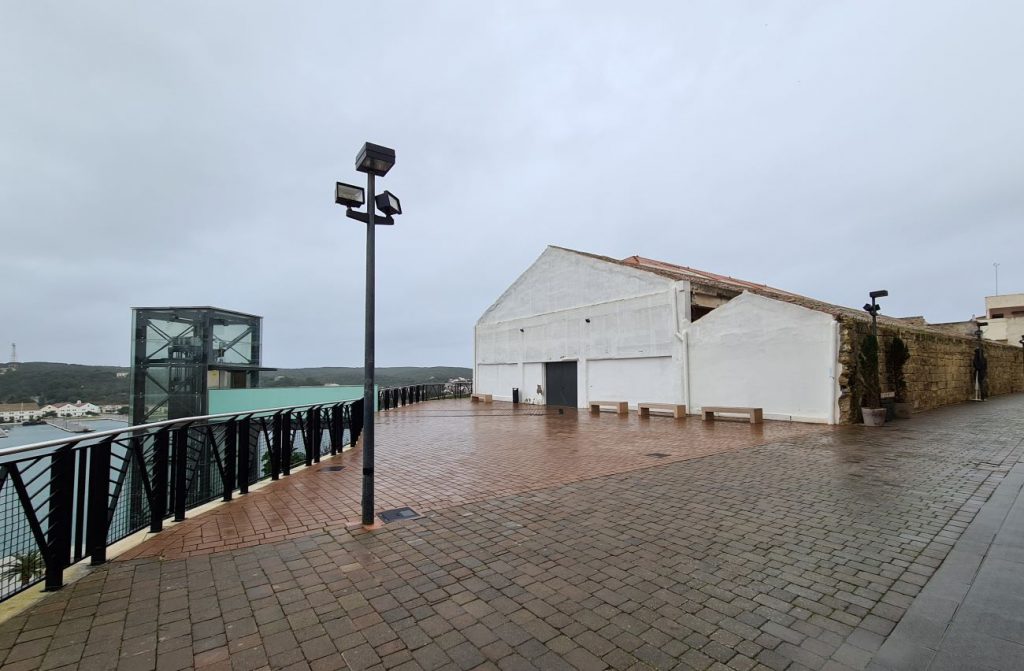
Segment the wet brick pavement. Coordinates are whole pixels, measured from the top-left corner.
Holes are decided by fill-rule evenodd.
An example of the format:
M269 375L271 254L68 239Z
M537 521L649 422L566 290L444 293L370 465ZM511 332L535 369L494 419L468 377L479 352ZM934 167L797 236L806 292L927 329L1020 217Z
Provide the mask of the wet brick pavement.
M801 432L750 449L726 449L684 460L660 459L649 466L436 508L420 519L396 523L374 532L315 531L294 539L173 559L150 557L109 563L0 626L2 668L165 669L532 669L863 669L1022 450L1024 397L1017 396L937 411L879 429L852 427ZM631 419L616 442L586 448L615 461L637 433Z
M521 405L515 410L511 403L472 404L467 400L435 401L381 413L377 421L376 488L378 511L407 505L424 511L651 466L652 462L690 459L792 437L832 430L828 427L777 422L754 426L740 422L703 422L697 417L681 420L604 414L600 416ZM170 528L122 558L150 556L177 558L305 536L313 532L338 528L360 517L361 469L358 449L307 471L296 474L223 507ZM346 464L344 471L319 471L324 465Z

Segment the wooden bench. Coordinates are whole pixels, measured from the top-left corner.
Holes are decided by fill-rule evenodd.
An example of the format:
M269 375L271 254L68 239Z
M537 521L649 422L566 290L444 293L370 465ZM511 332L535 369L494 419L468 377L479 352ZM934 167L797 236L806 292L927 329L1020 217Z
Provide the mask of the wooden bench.
M670 412L674 418L685 418L687 413L686 404L659 403L645 402L638 404L638 413L640 417L649 417L652 411L659 411Z
M474 403L478 402L491 403L493 402L493 398L492 394L480 393L472 393L471 396L471 402Z
M762 408L742 407L704 406L701 408L702 420L714 420L715 413L721 413L740 414L748 416L751 424L759 424L763 423L763 413Z
M596 414L600 413L602 407L614 408L617 414L628 414L628 402L624 401L589 401L589 408L590 412Z

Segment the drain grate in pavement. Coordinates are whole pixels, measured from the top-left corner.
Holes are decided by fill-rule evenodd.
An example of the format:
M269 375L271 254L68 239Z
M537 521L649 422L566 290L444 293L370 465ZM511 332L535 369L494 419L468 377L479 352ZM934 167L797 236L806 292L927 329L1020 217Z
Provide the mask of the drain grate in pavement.
M658 458L662 458L670 456L669 454L665 453L656 452L654 453L649 453L644 456L646 456Z
M420 515L412 509L407 507L404 507L381 512L379 515L380 519L385 523L410 519L414 519L420 517Z
M322 472L327 471L342 471L345 467L343 466L326 466L318 470Z

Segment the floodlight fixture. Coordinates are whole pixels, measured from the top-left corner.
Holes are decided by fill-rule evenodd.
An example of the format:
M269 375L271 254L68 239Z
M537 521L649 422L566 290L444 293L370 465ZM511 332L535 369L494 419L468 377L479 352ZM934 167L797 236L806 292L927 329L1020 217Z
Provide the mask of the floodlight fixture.
M335 200L336 204L344 205L348 208L356 208L362 206L365 201L365 193L364 188L349 184L338 182L336 184L336 193Z
M401 204L399 199L389 191L385 191L376 196L375 200L377 208L386 215L390 216L402 213Z
M371 143L365 142L358 154L356 160L356 170L377 176L385 176L395 163L395 150Z
M886 290L877 290L869 292L869 296L873 299L883 297L887 297L890 293Z

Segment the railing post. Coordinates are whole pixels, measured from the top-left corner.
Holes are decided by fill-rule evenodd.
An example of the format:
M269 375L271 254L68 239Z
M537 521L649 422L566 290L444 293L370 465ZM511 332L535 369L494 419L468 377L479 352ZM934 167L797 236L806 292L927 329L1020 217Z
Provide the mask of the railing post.
M74 456L70 444L59 447L51 457L51 469L53 476L50 484L47 538L48 551L44 553L45 571L45 592L60 589L63 585L63 569L69 563L73 515L74 465Z
M231 500L236 480L236 458L237 426L235 418L231 418L226 424L224 442L224 455L223 462L225 470L223 481L223 495L222 500L226 502Z
M342 450L342 445L344 429L343 414L343 405L334 405L331 409L330 439L331 443L331 456L335 455Z
M272 425L272 443L270 448L271 480L278 480L280 475L283 426L282 413L278 412L273 416Z
M311 431L313 438L313 463L319 463L321 458L322 426L321 417L323 408L318 406L312 409L312 422Z
M150 501L150 532L156 533L162 530L163 520L166 515L169 498L168 491L169 462L170 450L170 431L167 427L157 432L154 438L154 443L152 489L152 501Z
M290 475L290 471L293 449L293 435L292 416L291 411L287 410L283 412L282 423L282 439L280 456L281 468L282 475Z
M78 452L77 457L76 480L75 491L74 534L72 562L76 563L84 557L86 552L84 535L85 527L85 513L87 498L87 484L89 450L83 449Z
M314 448L313 444L314 436L314 428L313 424L316 411L314 408L306 409L306 415L304 425L303 439L305 450L305 466L310 467L314 461ZM319 462L319 456L317 455L315 460Z
M87 551L93 565L103 564L106 560L107 538L109 523L108 511L109 505L111 462L111 449L112 439L108 439L89 449L89 460L87 494L88 506L88 516L86 537ZM145 468L144 463L140 468Z
M250 417L247 416L240 420L238 427L237 436L238 489L241 494L247 494L249 486L250 456L252 446Z
M183 521L185 517L187 491L186 493L187 472L188 424L174 429L173 440L174 486L174 496L173 509L175 521Z
M362 432L365 399L359 399L352 402L349 407L350 439L350 443L353 447L360 437Z

